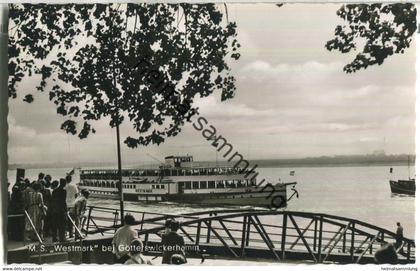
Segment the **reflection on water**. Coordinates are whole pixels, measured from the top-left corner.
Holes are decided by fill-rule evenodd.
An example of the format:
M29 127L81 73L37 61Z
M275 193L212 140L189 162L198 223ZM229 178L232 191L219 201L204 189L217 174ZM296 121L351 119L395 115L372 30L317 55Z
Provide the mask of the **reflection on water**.
M404 198L405 197L415 198L415 197L414 195L410 195L402 194L391 193L391 196L392 198L397 197L397 198L400 197Z

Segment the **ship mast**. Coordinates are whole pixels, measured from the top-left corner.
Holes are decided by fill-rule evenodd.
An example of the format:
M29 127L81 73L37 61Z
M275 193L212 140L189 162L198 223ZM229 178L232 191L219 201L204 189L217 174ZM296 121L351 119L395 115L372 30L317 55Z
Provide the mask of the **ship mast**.
M408 180L410 181L411 180L410 171L410 155L408 155Z

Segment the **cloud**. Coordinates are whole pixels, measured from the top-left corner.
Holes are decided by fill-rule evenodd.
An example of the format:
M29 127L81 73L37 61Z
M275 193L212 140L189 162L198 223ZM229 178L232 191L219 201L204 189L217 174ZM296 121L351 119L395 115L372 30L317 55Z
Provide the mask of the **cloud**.
M278 75L282 74L287 73L288 76L297 74L302 75L306 75L315 73L320 74L324 74L330 72L335 72L341 68L343 64L339 62L323 63L315 61L309 61L302 64L298 64L294 65L287 63L281 63L276 65L272 65L266 61L260 60L256 60L246 65L242 70L247 73L255 73L271 75Z
M229 101L221 102L217 95L215 95L204 98L199 98L194 104L194 106L198 106L200 114L206 116L206 117L231 119L234 118L236 119L241 118L261 118L273 116L278 112L272 109L261 110L253 108L246 104L237 103L233 101Z
M35 129L28 127L19 125L16 123L16 119L12 116L14 115L9 114L7 120L8 118L8 123L9 129L8 133L9 139L9 144L13 145L17 145L30 144L30 142L37 138L37 133Z

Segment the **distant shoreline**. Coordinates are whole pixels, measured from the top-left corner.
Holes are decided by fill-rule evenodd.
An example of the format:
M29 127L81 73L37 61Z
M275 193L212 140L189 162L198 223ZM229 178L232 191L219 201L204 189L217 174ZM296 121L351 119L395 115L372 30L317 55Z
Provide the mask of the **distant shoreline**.
M270 168L277 167L281 168L300 167L346 167L369 166L400 166L415 165L415 155L391 155L387 156L367 155L356 155L354 156L315 157L295 159L271 159L249 160L250 167L257 165L261 168ZM116 164L106 163L86 163L82 165L78 165L69 163L57 163L53 164L13 164L8 167L9 170L15 170L16 168L35 169L66 168L73 168L77 167L88 168L116 168ZM236 163L229 163L225 161L198 161L194 162L196 166L232 166ZM158 167L158 164L144 163L136 163L126 164L123 168L145 168Z
M259 164L257 165L261 168L267 168L278 167L282 168L299 167L345 167L374 166L387 166L391 167L396 166L407 166L407 162L401 162L395 162L391 164L388 162L381 162L359 163L327 163L309 164L311 163L305 164L277 164L269 165ZM410 166L414 166L415 164L410 162Z

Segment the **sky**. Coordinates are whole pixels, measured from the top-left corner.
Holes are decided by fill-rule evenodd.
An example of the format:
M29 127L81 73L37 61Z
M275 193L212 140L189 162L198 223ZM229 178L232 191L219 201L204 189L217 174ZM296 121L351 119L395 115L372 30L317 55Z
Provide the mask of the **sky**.
M388 154L414 154L415 126L415 43L402 55L395 55L385 60L384 65L371 67L353 74L345 74L342 68L354 58L354 54L342 54L325 50L325 42L333 38L335 25L343 23L335 12L341 5L331 4L287 4L281 7L270 4L228 4L229 19L237 22L238 39L241 45L241 58L230 66L237 80L237 89L235 98L222 103L218 92L208 98L195 100L201 114L217 129L217 135L222 135L247 159L264 159L363 154L369 154L382 149ZM63 119L57 114L55 108L46 95L38 95L32 104L23 103L21 99L11 100L9 104L9 143L8 148L9 164L47 163L62 162L80 165L90 162L109 164L117 161L115 129L108 127L108 120L98 121L95 125L97 133L81 140L59 129ZM169 138L162 145L130 149L124 146L122 150L123 164L137 164L155 162L153 157L162 160L164 156L190 154L197 160L212 161L223 159L191 124L186 124L181 133L174 138ZM25 80L18 89L23 91L38 84L39 78L32 77ZM121 127L122 138L133 133L130 126Z

